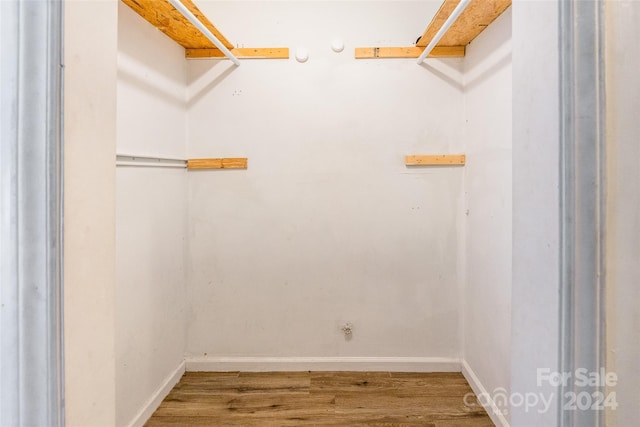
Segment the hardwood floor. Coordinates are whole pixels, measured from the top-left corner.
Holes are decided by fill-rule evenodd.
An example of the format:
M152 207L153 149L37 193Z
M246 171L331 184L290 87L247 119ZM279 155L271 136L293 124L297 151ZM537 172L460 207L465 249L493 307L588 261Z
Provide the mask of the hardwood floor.
M473 397L474 406L465 405L464 396L472 390L461 373L338 372L207 373L187 372L147 423L146 427L165 426L295 426L302 425L335 426L380 426L481 427L494 425L486 413Z

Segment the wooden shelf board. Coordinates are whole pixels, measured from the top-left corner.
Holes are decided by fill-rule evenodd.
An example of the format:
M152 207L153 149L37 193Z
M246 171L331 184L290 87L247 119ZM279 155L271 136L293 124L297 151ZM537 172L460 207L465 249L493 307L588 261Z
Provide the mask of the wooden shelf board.
M289 59L289 48L280 47L278 48L237 48L231 49L232 54L238 58L261 59ZM224 54L217 48L211 49L185 49L185 56L190 59L199 58L226 58Z
M442 38L437 45L438 47L449 46L466 46L511 5L512 0L473 0L453 24ZM418 42L416 46L426 47L430 42L456 7L460 2L460 0L445 0L443 4L436 14Z
M409 155L405 156L405 165L410 166L420 166L443 165L447 165L460 166L465 164L466 160L466 155L463 154L459 155L443 154L438 155Z
M361 59L388 58L418 58L424 50L424 47L416 47L413 46L409 47L363 47L355 49L355 59ZM445 47L435 47L429 55L429 57L438 58L463 57L465 52L465 46L449 46Z
M247 169L248 162L248 158L201 158L197 159L187 159L187 169L191 170L214 169Z
M121 0L124 3L145 19L180 45L188 49L197 49L214 48L215 46L176 9L167 0ZM212 33L226 47L230 49L234 47L217 29L197 7L191 0L182 0L182 2Z

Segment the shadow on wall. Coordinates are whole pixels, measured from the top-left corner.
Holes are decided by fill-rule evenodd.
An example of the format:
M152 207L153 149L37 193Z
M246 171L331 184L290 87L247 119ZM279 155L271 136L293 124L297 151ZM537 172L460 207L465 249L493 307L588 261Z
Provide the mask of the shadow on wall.
M194 67L189 68L187 96L187 106L190 107L197 103L208 93L235 71L238 67L229 61L219 60L197 60L198 65Z
M449 85L460 92L463 92L464 86L461 81L459 81L453 78L445 72L439 69L432 63L430 59L426 59L423 63L419 64L423 69L427 71L431 74L436 76ZM450 66L449 74L451 71L455 71L460 79L461 79L460 71ZM444 64L444 61L439 61L440 64Z
M118 72L118 80L144 91L157 98L169 104L176 105L184 109L185 101L184 95L181 96L179 91L174 90L166 84L158 83L158 79L153 79L135 72L133 68L125 65L127 61L122 61L122 56L119 61Z
M490 66L478 75L471 80L465 83L463 87L466 92L472 90L479 85L489 78L496 75L497 72L506 67L510 65L512 61L512 54L510 50L508 53L496 61Z

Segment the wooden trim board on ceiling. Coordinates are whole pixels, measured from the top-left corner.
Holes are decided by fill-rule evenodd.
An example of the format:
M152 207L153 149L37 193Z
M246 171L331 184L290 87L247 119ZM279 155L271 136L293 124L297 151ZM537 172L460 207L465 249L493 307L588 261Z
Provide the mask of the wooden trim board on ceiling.
M355 49L355 59L395 58L418 58L424 50L424 47L416 47L413 46L409 47L363 47ZM450 47L434 48L428 57L437 58L442 58L463 57L465 53L465 46L452 46Z
M248 165L248 158L201 158L197 159L187 159L187 169L190 170L217 169L247 169Z
M438 155L409 155L405 156L405 166L423 166L442 165L461 166L466 164L466 155L462 154L461 155L443 154Z
M120 0L125 4L157 28L179 44L185 48L211 48L216 47L176 9L167 0ZM191 0L181 0L182 2L223 45L230 49L234 47L217 29L197 7Z
M511 5L512 0L472 0L438 43L436 47L453 46L466 46ZM437 33L461 0L445 0L443 4L436 14L416 45L420 47L426 47Z

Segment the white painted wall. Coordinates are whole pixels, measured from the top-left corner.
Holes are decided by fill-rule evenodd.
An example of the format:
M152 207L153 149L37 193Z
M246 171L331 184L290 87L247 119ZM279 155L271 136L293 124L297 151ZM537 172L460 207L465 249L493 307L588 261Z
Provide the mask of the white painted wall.
M557 0L515 0L512 5L513 123L513 153L512 270L511 375L511 393L542 393L546 396L557 396L558 390L547 385L537 386L537 368L547 368L552 372L558 372L559 314L559 189L559 126L558 4ZM521 404L510 408L512 426L551 426L557 423L557 400L553 400L547 411L532 410Z
M110 1L65 1L65 16L64 159L64 313L65 411L66 425L70 427L112 427L115 423L115 174L116 107L117 3ZM95 16L100 16L100 24L96 25Z
M462 206L463 168L406 168L403 163L405 153L456 153L465 151L461 60L434 60L421 67L413 61L354 61L353 50L356 46L411 45L425 28L425 17L434 14L440 3L435 2L332 2L330 6L319 2L204 2L199 6L231 41L247 47L300 45L309 49L310 59L304 65L291 60L245 61L236 69L227 62L195 61L188 63L189 157L249 157L247 171L208 171L189 174L189 302L188 357L338 357L363 356L459 358L459 334L458 219ZM346 42L343 53L331 52L330 40L339 36ZM346 341L339 328L345 321L354 324L353 339Z
M190 236L189 356L388 355L459 356L459 236L455 221L463 207L461 187L500 185L503 198L506 185L472 162L486 155L463 143L462 138L477 129L478 141L494 144L496 166L507 168L503 130L489 129L476 121L480 96L491 88L507 94L483 68L505 75L506 64L494 56L473 62L484 48L480 39L469 48L465 80L469 123L465 130L460 116L463 87L459 60L435 61L419 68L410 61L351 62L350 55L355 45L408 44L424 29L423 17L433 13L438 3L339 3L340 11L331 13L316 2L282 3L270 14L260 4L204 3L202 9L226 24L221 29L239 44L290 45L290 33L312 52L309 64L284 61L248 62L236 70L221 62L201 61L190 63L187 78L191 156L249 156L249 171L200 172L189 177ZM184 254L168 254L165 247L183 248L184 234L176 224L184 224L185 211L161 202L161 196L182 195L184 175L177 171L118 171L118 196L118 243L141 256L138 266L118 256L118 294L114 301L114 196L116 6L109 1L66 3L65 304L66 413L68 425L115 425L115 376L118 380L119 421L126 421L145 400L119 401L151 393L171 371L162 361L141 373L124 364L125 359L139 367L151 355L170 349L166 362L178 357L180 309L178 287L155 292L184 276ZM557 2L515 0L513 10L513 281L511 338L512 392L550 391L536 386L536 368L557 369L558 259L557 174L546 173L557 168ZM630 12L630 2L619 2L611 16L620 27L610 35L616 54L608 65L610 92L616 109L609 128L615 140L609 161L615 163L611 192L612 252L608 271L616 280L614 336L615 368L621 377L620 402L633 402L638 390L633 378L637 347L636 294L631 288L638 246L627 238L637 229L636 201L637 181L631 160L638 157L632 140L636 102L622 82L634 81L628 64L622 58L638 17ZM165 119L179 109L179 63L153 49L161 35L137 28L126 35L137 39L135 54L120 42L118 149L181 155L180 130ZM465 326L488 321L470 301L472 294L482 298L473 272L504 284L507 267L491 272L475 258L482 233L473 224L488 217L473 215L486 205L470 194L467 225ZM404 169L401 156L413 152L453 152L467 150L470 155L466 178L456 169ZM465 329L465 356L487 388L503 382L505 372L468 352L476 345ZM511 425L554 425L555 407L542 414L513 407ZM637 420L637 405L626 403L617 414L620 425ZM348 44L341 55L329 51L329 39L341 35ZM354 323L354 339L346 343L337 329L346 320ZM497 23L485 33L484 44L500 44L494 33L506 30ZM126 390L127 372L144 379L140 388ZM160 238L154 248L133 239L134 231L142 239ZM159 322L177 320L158 338ZM132 337L147 326L144 336L153 339L137 343ZM503 348L508 339L495 333L493 343ZM502 199L491 194L490 205L502 209ZM249 15L237 12L246 6L258 11ZM503 254L505 240L491 242ZM157 259L166 261L159 279ZM98 12L102 26L90 26ZM144 320L135 317L136 309L146 312ZM509 318L503 310L496 317Z
M145 421L144 409L154 405L154 396L172 376L183 360L186 340L186 226L187 222L186 173L185 169L118 167L116 185L116 383L116 425L122 426ZM120 1L118 17L118 101L117 152L122 153L184 158L186 149L186 63L183 49L144 20Z
M511 254L512 190L511 186L512 164L512 126L511 9L508 9L468 46L464 62L465 74L467 164L465 168L465 196L466 200L465 221L466 245L465 252L466 270L463 297L464 304L463 335L463 357L468 366L485 389L493 396L500 387L508 393L510 380L511 306Z
M640 359L640 288L637 281L640 276L640 242L637 237L640 226L640 170L637 165L637 160L640 156L640 146L637 141L640 130L637 114L640 109L640 100L637 70L640 65L635 41L640 37L640 28L636 25L640 18L640 5L634 1L612 1L606 3L606 55L607 93L607 204L607 264L606 268L608 293L607 298L607 356L608 370L618 375L618 384L609 390L615 392L619 406L616 410L607 412L607 425L615 426L635 425L640 417L640 377L637 364Z

